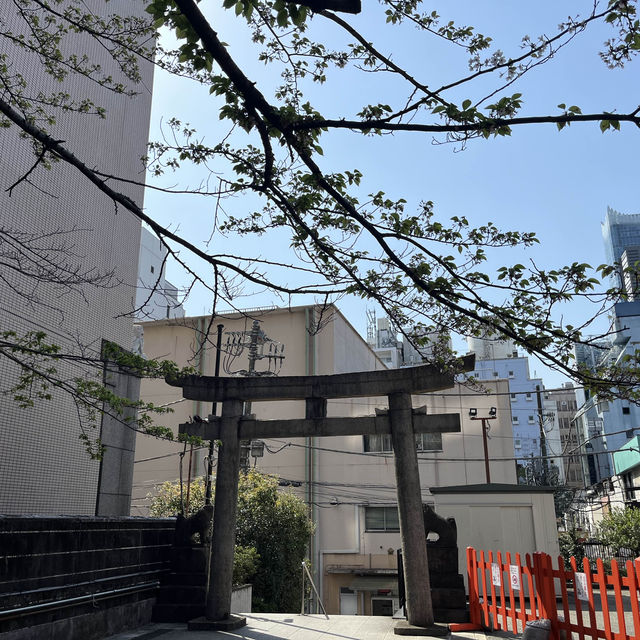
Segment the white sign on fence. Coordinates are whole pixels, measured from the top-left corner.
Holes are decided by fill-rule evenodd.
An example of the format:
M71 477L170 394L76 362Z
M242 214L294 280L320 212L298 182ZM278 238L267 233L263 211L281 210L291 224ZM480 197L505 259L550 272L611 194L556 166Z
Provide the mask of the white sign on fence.
M585 573L581 573L575 572L575 591L577 596L580 600L585 601L589 600L587 582L587 578Z
M501 587L501 571L500 566L496 563L492 563L491 566L492 582L493 586Z
M517 565L510 565L509 570L510 568L510 583L513 590L520 591L521 587L519 568Z

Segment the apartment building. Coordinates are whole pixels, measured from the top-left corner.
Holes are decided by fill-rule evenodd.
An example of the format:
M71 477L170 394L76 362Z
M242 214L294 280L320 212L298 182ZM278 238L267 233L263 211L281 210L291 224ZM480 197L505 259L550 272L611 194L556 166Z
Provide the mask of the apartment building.
M20 135L16 127L0 128L0 242L3 261L0 270L0 331L14 331L21 336L31 332L44 332L47 342L59 345L63 351L99 359L103 340L111 340L130 350L133 336L132 312L137 272L140 223L63 161L52 162L50 168L35 165L33 141ZM54 388L50 400L36 398L33 408L21 408L13 401L11 391L21 370L7 357L0 357L0 448L2 455L0 490L0 513L88 514L128 513L134 433L120 425L101 422L97 429L89 429L90 439L101 434L107 449L102 462L90 458L78 436L82 435L81 414L69 395ZM145 155L148 137L153 69L151 63L140 61L141 82L134 87L139 93L134 97L110 91L86 76L69 73L61 83L45 73L39 51L0 37L0 55L9 73L20 73L27 83L23 95L42 98L63 91L78 102L86 99L105 109L105 118L89 113L58 110L55 123L46 123L47 129L83 162L108 174L136 181L143 179L144 171L140 158ZM84 55L105 74L127 83L104 47L94 39L71 31L63 48L65 54ZM90 3L97 15L115 14L145 16L145 3L137 0L113 0L108 3ZM2 20L5 31L30 37L20 3L3 3ZM86 367L59 362L54 364L61 378L71 381L88 375ZM143 186L121 182L117 187L142 207ZM121 390L136 395L136 389L125 383ZM12 94L4 88L3 98L12 102Z

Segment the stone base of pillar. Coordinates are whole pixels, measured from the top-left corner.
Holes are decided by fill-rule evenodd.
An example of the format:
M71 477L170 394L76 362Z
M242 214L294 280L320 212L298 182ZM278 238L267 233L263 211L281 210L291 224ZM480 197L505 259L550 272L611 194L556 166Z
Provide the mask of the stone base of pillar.
M450 632L449 627L445 625L417 626L409 624L408 622L403 620L398 622L394 628L394 634L406 636L420 636L443 637L448 636Z
M228 618L220 620L210 620L203 616L193 619L188 622L188 631L212 630L229 631L238 629L246 625L246 618L241 616L231 615Z

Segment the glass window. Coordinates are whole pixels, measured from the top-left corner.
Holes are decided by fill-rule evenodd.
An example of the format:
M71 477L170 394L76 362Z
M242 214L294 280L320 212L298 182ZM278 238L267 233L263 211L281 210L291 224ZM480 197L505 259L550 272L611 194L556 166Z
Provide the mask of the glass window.
M368 531L399 531L399 520L397 507L365 507L365 529Z
M519 424L519 420L518 416L513 416L512 419L512 424Z
M526 400L528 401L532 400L532 394L529 392L527 392L526 395Z
M364 436L364 452L390 452L394 449L392 447L391 434L373 434Z
M623 407L622 409L622 413L625 414L630 414L630 407Z
M511 393L510 395L512 403L513 402L517 400L517 397L515 393Z
M514 439L514 448L519 449L521 448L521 439Z
M534 417L533 415L529 415L528 418L528 422L529 424L533 424L535 421Z
M514 376L514 371L509 371L508 373L508 377L511 378L515 377Z
M416 435L416 445L418 451L443 451L442 438L442 433L424 433Z

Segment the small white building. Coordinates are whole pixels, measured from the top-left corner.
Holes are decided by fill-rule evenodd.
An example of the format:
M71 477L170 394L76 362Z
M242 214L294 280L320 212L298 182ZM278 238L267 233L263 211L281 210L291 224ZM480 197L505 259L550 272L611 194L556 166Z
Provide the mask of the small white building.
M178 289L165 278L168 251L159 238L146 228L142 226L141 233L137 284L135 302L135 315L138 320L156 320L168 318L184 318L185 312L178 298Z

